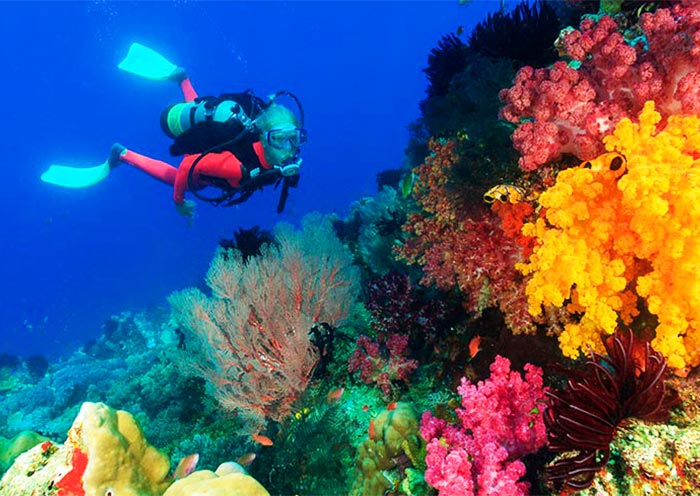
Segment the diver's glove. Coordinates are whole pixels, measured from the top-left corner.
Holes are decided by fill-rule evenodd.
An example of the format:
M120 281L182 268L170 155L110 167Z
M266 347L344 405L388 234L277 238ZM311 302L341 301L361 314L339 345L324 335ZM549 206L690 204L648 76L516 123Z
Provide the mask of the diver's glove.
M301 157L295 161L283 166L275 166L275 168L279 170L282 176L287 177L294 176L299 174L302 161Z
M180 204L176 204L177 211L181 216L189 218L193 218L195 214L196 203L190 200L185 200Z

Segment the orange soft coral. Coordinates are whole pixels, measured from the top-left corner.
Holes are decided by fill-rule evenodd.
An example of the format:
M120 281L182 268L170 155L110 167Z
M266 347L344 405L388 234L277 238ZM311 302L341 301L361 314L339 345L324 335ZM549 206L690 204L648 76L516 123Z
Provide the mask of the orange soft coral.
M588 346L598 349L600 333L612 333L620 320L628 324L636 314L638 297L643 299L649 311L657 316L659 322L652 346L666 357L672 368L700 365L700 243L700 158L700 119L695 116L672 116L662 129L658 125L661 119L652 102L647 102L637 124L625 119L618 124L614 134L605 139L607 153L577 168L561 171L555 185L540 196L540 205L546 209L546 218L524 226L524 234L537 236L538 242L528 264L519 265L521 272L532 275L526 289L531 313L538 315L542 305L568 306L569 310L583 315L577 324L569 324L560 337L560 346L565 354L573 357Z

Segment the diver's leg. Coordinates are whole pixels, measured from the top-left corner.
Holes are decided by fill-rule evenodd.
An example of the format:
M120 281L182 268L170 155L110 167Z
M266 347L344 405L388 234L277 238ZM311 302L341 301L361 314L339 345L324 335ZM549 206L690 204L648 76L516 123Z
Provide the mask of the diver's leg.
M142 155L132 151L117 143L115 143L112 148L109 161L110 167L114 168L121 162L125 162L142 170L158 180L170 185L174 184L177 171L177 168L170 165L165 162Z
M178 84L183 94L184 100L187 102L191 102L195 100L198 96L187 74L185 69L181 67L177 67L177 69L173 73L168 79Z
M187 102L191 102L195 100L198 96L196 92L193 87L189 78L186 78L179 83L179 84L183 94L184 100Z

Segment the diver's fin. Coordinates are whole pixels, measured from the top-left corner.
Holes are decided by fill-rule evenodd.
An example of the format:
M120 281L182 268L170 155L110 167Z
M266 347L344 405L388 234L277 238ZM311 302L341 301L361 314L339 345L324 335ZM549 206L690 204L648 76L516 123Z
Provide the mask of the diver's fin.
M138 43L132 43L126 56L119 64L118 68L123 70L145 78L161 81L182 79L179 75L184 74L184 69L177 66L169 61L159 53L152 49Z
M91 186L103 180L109 174L110 166L108 161L100 165L93 167L81 168L52 164L41 176L41 180L48 183L68 188L83 188Z

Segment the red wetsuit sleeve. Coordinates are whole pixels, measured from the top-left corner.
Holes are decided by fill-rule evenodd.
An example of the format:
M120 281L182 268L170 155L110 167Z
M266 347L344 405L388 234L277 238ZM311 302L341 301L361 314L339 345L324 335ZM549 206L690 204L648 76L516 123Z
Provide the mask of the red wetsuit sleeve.
M183 159L178 169L174 184L174 190L173 199L178 204L182 204L184 200L184 194L187 189L200 189L210 184L207 177L224 179L232 188L239 188L242 175L242 165L239 159L229 151L218 153L210 153L204 156L197 162L193 176L194 185L188 185L189 170L200 155L186 155Z
M182 91L184 98L185 102L191 102L195 100L198 96L192 85L192 84L189 78L185 78L184 80L180 82L180 87Z

